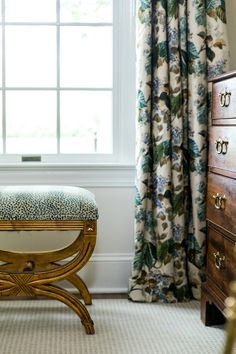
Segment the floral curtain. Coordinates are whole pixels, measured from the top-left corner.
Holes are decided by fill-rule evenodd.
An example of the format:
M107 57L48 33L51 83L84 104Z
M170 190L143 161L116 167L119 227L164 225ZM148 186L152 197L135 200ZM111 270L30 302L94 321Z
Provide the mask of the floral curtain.
M200 298L200 287L204 274L206 228L205 213L207 157L207 128L209 109L208 79L227 71L228 59L228 48L226 34L225 0L138 0L137 6L138 82L137 148L136 211L135 217L136 233L135 254L129 288L129 298L134 301L163 301L167 302L184 301L191 297Z

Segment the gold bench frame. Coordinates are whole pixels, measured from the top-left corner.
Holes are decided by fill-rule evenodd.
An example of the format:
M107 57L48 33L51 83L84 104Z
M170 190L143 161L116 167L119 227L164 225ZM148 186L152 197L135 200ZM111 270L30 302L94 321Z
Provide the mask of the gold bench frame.
M94 334L94 324L86 308L77 297L66 290L52 283L65 279L74 285L79 291L86 305L92 304L91 296L86 285L77 273L88 261L91 256L95 246L97 233L96 220L87 220L43 221L39 220L25 221L0 221L0 231L32 231L49 230L53 231L72 230L77 230L80 232L76 240L71 243L66 247L50 251L36 252L24 252L6 251L0 250L0 261L6 262L0 266L0 297L8 297L25 296L29 297L38 296L46 296L61 301L75 311L80 318L87 334ZM75 256L64 265L57 263L71 256Z

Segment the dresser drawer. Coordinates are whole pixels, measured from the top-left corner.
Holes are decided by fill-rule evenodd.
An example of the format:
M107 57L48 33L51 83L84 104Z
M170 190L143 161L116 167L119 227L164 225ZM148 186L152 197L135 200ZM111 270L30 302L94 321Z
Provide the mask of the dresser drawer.
M223 81L216 82L213 84L212 91L212 120L226 118L236 118L236 77L232 77L234 78L230 78Z
M209 142L210 140L209 149L209 167L215 167L220 169L224 169L232 171L236 171L236 127L226 126L211 126L209 132Z
M229 295L228 292L229 288L229 284L232 280L236 280L236 268L235 264L236 258L236 249L235 242L233 242L227 239L224 239L224 243L225 261L225 266L226 272L225 270L224 284L224 288L227 293L227 295Z
M221 289L225 288L224 276L225 274L225 264L223 258L225 256L224 241L224 240L221 234L212 229L208 227L207 240L208 247L207 250L207 265L206 276L211 278L216 285Z
M211 173L209 173L208 176L207 204L207 219L231 232L232 233L236 233L236 196L236 180L234 179Z
M210 277L213 282L228 296L229 292L229 283L234 279L236 279L235 254L235 243L231 240L227 239L224 235L214 229L208 228L208 239L207 262L207 277Z

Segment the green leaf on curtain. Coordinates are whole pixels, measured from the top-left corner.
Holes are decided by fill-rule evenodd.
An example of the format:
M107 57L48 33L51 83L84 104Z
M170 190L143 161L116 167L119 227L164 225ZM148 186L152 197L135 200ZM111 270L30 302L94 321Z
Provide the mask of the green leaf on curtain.
M187 60L188 60L187 56L187 52L181 49L181 57L180 55L181 64L182 74L184 77L187 76L188 72L187 67Z
M225 7L219 6L218 8L217 6L216 13L218 18L225 24L226 24L226 14Z
M173 239L169 239L163 242L158 243L157 250L157 258L160 262L164 262L166 258L168 255L173 253L173 249L174 245Z
M150 6L150 1L148 0L140 0L140 7L142 11L144 11L148 9L149 7L150 9L151 4Z
M200 246L196 238L193 234L188 234L187 242L188 248L188 257L190 262L194 264L196 264L197 261L199 261L199 259L202 259L202 254Z
M197 113L197 119L200 125L201 124L207 124L208 118L207 107L207 103L205 102L203 102L202 105L197 107L198 108Z
M189 138L188 145L188 151L191 158L201 157L200 156L200 152L197 144L194 140L190 139Z
M203 39L207 38L206 37L206 32L204 31L202 31L197 34L197 35Z
M199 54L194 43L189 41L188 42L188 55L189 61L192 61L198 58L199 58Z
M183 302L185 298L188 298L189 296L186 286L184 284L184 286L176 288L175 293L176 297L179 302Z
M168 240L162 243L159 243L157 249L157 259L161 262L163 262L168 253L169 247Z
M161 6L165 9L166 9L167 1L165 0L155 0L157 4L158 3L161 3Z
M212 62L213 61L215 57L215 53L214 52L211 48L207 47L206 48L206 54L208 59Z
M137 231L136 236L136 240L137 242L141 242L141 244L142 244L144 237L144 232L142 231Z
M197 13L195 17L195 20L198 26L203 26L204 24L204 27L206 22L205 15L205 8L201 7L198 7L198 9Z
M134 257L133 266L134 270L141 271L144 263L143 260L144 262L144 256L142 250L140 250L136 252Z
M145 221L145 219L146 215L144 210L140 208L138 211L136 208L135 215L135 219L137 223L139 223Z
M205 204L203 205L198 205L198 211L197 213L199 221L205 222L204 221L206 220L205 205Z
M138 190L136 189L135 201L135 205L137 206L142 205L141 195L140 194Z
M164 101L166 105L167 108L170 109L170 98L168 93L166 92L162 92L160 96L160 99Z
M182 95L181 93L176 96L171 96L170 103L171 101L171 112L174 116L175 115L178 113L182 106Z
M179 192L181 193L173 193L173 214L176 215L181 215L183 213L184 201L184 191Z
M155 246L150 242L146 242L145 244L144 242L143 248L137 252L136 253L134 259L134 263L133 265L135 270L141 271L144 265L145 265L150 269L153 267L156 261L156 257L157 251L156 246Z
M149 20L148 16L144 14L147 12L145 11L151 8L151 5L149 0L140 0L140 5L138 11L138 18L141 24L142 22L142 24Z
M144 14L145 14L140 8L138 11L138 18L141 24L143 24L145 22L145 18Z
M205 193L206 189L206 184L202 181L198 184L197 189L197 190L200 194Z
M217 1L215 0L207 0L206 3L206 8L207 10L211 9L215 9L217 6Z
M172 195L170 190L166 190L164 194L164 198L170 199Z
M138 92L138 108L141 109L146 108L147 106L147 104L143 93L140 89Z
M159 43L157 47L157 60L158 58L158 57L165 58L167 58L167 42L165 41L163 41Z
M162 143L154 146L153 149L153 153L154 163L159 163L161 164L163 158L168 157L170 156L171 152L171 148L170 141L163 141Z
M179 5L178 0L168 0L168 17L174 17L176 18L178 14L178 7Z
M142 166L142 171L143 173L147 173L152 171L152 162L153 162L151 157L150 155L146 155L143 157Z
M151 75L152 71L152 57L151 59L152 54L151 53L147 55L145 59L146 59L145 67L145 71L147 75Z
M207 130L203 130L199 132L198 133L198 134L205 138L208 136Z

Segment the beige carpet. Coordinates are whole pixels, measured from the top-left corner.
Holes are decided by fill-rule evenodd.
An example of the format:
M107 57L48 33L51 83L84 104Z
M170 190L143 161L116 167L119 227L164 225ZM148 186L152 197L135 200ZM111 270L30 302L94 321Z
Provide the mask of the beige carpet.
M150 304L132 303L125 299L95 299L89 310L94 321L96 334L91 336L86 335L78 317L69 308L57 301L38 300L30 301L0 301L0 354L6 354L201 354L218 354L222 353L225 332L223 327L205 327L201 322L199 316L199 302L180 304Z

